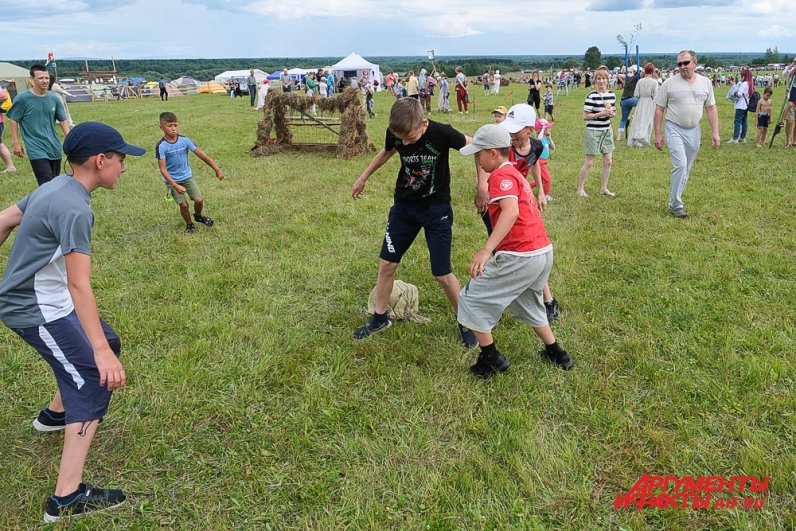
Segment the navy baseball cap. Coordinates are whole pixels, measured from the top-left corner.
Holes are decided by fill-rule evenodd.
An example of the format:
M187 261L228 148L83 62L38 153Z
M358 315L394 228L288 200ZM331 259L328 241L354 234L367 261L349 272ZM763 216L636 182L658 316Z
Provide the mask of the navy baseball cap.
M83 122L72 128L66 137L63 146L63 150L67 157L90 157L101 153L116 152L136 156L143 156L147 150L126 143L119 132L105 124L97 122Z

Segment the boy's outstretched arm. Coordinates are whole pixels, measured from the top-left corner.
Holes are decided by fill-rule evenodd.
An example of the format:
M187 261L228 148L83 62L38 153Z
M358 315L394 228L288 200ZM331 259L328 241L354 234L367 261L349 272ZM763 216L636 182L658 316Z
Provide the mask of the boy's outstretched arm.
M159 167L161 173L171 187L179 194L184 194L186 191L185 187L175 182L168 172L165 159L161 158L162 159L158 159Z
M537 160L530 168L532 174L537 187L538 195L537 203L540 211L544 211L547 206L547 201L546 196L544 192L542 179L541 172L541 168L539 163Z
M374 157L370 163L354 184L352 188L352 199L360 199L364 194L365 184L370 176L382 166L396 153L395 148L387 152L383 147Z
M4 243L12 231L20 224L23 217L23 213L16 204L15 204L0 212L0 247Z
M201 160L215 171L216 177L220 180L224 180L224 176L223 173L213 159L199 148L198 146L194 152Z

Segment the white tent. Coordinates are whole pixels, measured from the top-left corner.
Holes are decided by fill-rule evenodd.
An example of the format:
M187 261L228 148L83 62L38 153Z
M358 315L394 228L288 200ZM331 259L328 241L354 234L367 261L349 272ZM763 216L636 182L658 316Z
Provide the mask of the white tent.
M215 81L222 83L226 83L231 79L235 79L245 85L246 78L250 75L250 70L235 70L233 71L226 71L216 76L215 77ZM265 79L267 79L269 74L258 69L254 69L254 77L256 78L258 87Z
M383 86L379 65L371 63L359 55L353 52L332 66L332 72L335 78L336 85L339 85L340 80L344 78L349 80L354 79L358 79L362 76L364 71L368 71L371 80L379 80L379 85L377 90L381 90L382 84Z

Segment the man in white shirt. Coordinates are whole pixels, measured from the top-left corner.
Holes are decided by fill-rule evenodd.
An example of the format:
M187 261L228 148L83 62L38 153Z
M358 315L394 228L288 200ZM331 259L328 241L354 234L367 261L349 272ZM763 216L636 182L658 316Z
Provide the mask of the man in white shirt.
M661 127L665 108L667 112L665 133L672 163L670 186L669 209L673 216L683 218L688 216L682 200L682 194L687 183L690 172L700 148L701 136L700 120L705 109L711 129L711 146L716 150L720 145L720 140L717 109L711 81L706 77L695 73L697 54L691 50L683 50L677 56L678 74L666 80L658 90L655 99L656 108L654 117L655 145L658 150L662 150L664 143Z

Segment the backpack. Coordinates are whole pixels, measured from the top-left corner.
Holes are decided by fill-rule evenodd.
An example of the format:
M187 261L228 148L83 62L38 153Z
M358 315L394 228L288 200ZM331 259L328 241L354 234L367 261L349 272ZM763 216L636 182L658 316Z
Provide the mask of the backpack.
M755 91L750 98L747 99L747 113L756 113L757 107L760 100L760 95L759 91Z

